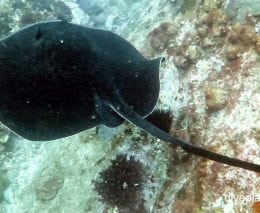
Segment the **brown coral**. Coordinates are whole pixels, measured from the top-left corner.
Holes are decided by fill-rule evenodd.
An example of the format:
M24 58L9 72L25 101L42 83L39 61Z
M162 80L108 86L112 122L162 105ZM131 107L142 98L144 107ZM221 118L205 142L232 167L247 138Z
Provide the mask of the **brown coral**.
M151 47L155 50L160 52L164 50L165 50L169 43L169 37L162 33L159 33L155 35L156 36L151 37L150 42Z
M236 30L240 30L239 31L240 38L244 45L247 45L252 44L253 40L253 39L256 35L256 32L254 27L250 25L242 25Z
M230 44L226 46L225 51L226 58L230 60L238 58L241 56L241 46L239 45L234 45Z
M176 30L174 29L173 25L167 22L163 22L160 26L156 28L152 31L149 34L150 40L150 44L153 49L159 52L163 51L164 50L168 47L170 38L174 36L176 34Z
M253 213L260 213L260 201L257 201L253 203L252 208Z

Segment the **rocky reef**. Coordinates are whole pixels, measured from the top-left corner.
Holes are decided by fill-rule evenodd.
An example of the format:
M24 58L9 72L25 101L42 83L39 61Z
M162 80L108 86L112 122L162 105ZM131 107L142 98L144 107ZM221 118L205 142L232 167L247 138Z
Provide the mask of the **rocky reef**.
M202 1L188 0L173 1L167 0L152 1L148 0L100 0L70 0L40 1L0 0L0 36L4 36L24 26L38 21L62 19L87 26L114 31L129 41L148 58L165 57L160 73L160 95L155 113L148 120L173 135L225 155L260 164L260 97L259 93L260 53L260 5L259 1L227 0L206 0ZM0 126L0 212L41 212L88 212L92 213L107 212L152 212L156 213L175 212L225 212L229 213L260 212L260 178L259 174L232 167L189 155L181 149L154 138L127 122L113 129L100 127L63 139L42 143L29 141L19 138L3 126Z

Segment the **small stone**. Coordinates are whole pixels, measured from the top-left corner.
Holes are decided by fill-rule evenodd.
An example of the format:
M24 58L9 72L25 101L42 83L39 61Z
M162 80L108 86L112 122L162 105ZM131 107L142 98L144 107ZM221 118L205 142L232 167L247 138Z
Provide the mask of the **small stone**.
M200 56L201 55L199 50L197 46L189 46L187 50L187 52L188 58L192 61L196 61Z
M205 25L207 22L208 18L208 14L207 13L203 13L203 14L199 16L197 20L197 24L198 26Z
M217 111L222 109L226 106L227 102L226 91L221 88L212 86L206 88L205 95L206 100L206 104L208 111L212 112Z
M191 62L188 58L182 55L177 55L179 56L175 56L173 60L174 64L177 68L184 69L186 69L190 66Z
M203 40L202 45L202 46L208 48L212 48L214 45L215 47L215 45L214 41L210 38L207 37Z
M42 181L38 186L37 184L36 190L35 190L37 198L43 200L49 200L53 199L56 195L59 188L60 189L63 185L63 180L61 177L57 176L52 176L47 179Z
M106 22L106 17L104 13L100 13L100 14L95 16L91 16L91 20L94 22L95 26L100 25L104 25Z
M204 38L207 34L207 28L202 26L202 27L197 28L197 32L198 36Z
M214 9L217 8L218 2L218 0L204 0L204 2L203 9L208 12L209 11Z

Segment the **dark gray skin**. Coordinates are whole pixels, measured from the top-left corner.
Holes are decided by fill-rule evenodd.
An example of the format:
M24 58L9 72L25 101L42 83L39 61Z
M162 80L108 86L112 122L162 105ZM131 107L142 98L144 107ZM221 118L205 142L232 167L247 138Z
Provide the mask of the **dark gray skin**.
M91 29L65 22L51 22L47 23L39 23L26 28L2 40L0 46L0 119L5 125L24 138L31 140L51 140L66 137L101 124L111 127L119 126L124 120L109 108L104 108L99 102L101 97L108 97L111 88L106 78L110 78L127 102L131 106L142 116L149 114L155 106L159 94L158 75L159 60L149 61L142 56L134 47L117 35L106 31ZM138 96L132 94L138 91ZM146 88L142 87L146 82Z
M107 31L92 29L61 21L38 23L23 29L5 38L0 41L0 120L9 128L22 137L30 140L41 141L52 140L69 136L100 125L115 127L119 125L126 119L157 138L180 146L188 152L200 156L219 162L253 171L260 172L260 165L254 164L214 153L192 144L175 138L146 121L143 117L151 113L155 106L159 95L159 68L161 59L147 60L129 43L115 34Z

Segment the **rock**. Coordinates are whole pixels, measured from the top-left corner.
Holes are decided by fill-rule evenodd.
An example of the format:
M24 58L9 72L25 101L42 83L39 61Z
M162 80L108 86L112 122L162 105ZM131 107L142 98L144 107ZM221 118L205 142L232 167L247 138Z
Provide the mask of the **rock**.
M87 9L86 12L88 15L92 16L96 16L103 12L104 10L102 7L95 5L94 6Z
M9 185L10 183L9 179L5 176L1 174L0 175L0 201L1 203L4 198L3 192L4 192ZM0 171L1 173L3 172L1 171Z
M0 143L6 143L9 138L10 132L8 129L1 124L0 125Z
M239 0L232 0L230 1L231 0L227 1L227 2L224 9L225 14L230 18L228 19L234 19L237 15L239 7Z
M240 0L229 0L226 5L225 8L225 12L229 17L230 18L235 18L234 22L235 21L240 23L244 23L245 21L246 16L249 14L253 16L259 16L260 14L260 1L252 0L246 0L248 1Z
M35 192L38 199L45 200L49 200L53 199L56 195L58 190L59 189L63 186L63 182L64 182L62 178L58 176L51 176L47 178L42 180L39 185L36 186Z
M104 13L100 13L99 15L95 16L91 16L90 19L94 22L94 26L100 25L104 25L106 22L106 17Z
M188 57L191 61L195 61L200 57L201 53L199 50L200 49L196 46L192 45L188 47L187 52Z
M179 56L175 56L173 60L174 64L177 68L184 69L188 69L190 67L191 63L191 61L186 57L182 55L177 55Z
M208 111L212 112L217 111L223 109L226 105L227 101L226 96L226 91L221 88L212 86L208 86L210 87L206 88L205 94L207 109L208 107Z
M230 60L238 58L241 56L241 49L239 45L234 45L230 44L226 46L225 51L226 58Z
M104 9L100 6L96 5L95 2L93 2L86 0L77 0L77 2L80 8L86 13L91 16L95 16L98 15L104 11Z
M208 11L212 11L210 10L217 8L218 2L218 0L205 0L204 2L203 9L208 12Z

